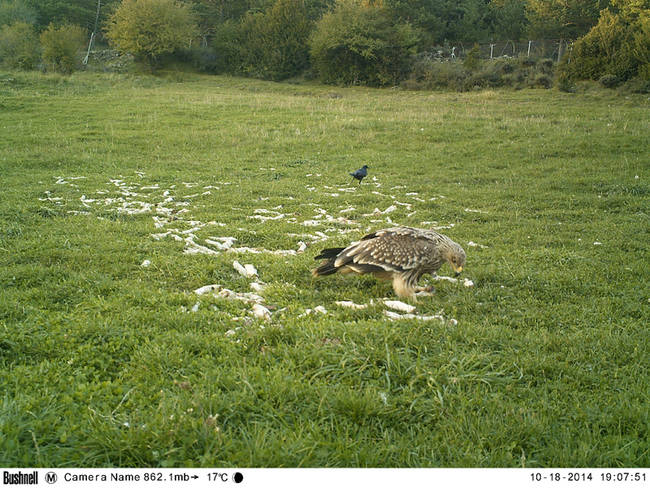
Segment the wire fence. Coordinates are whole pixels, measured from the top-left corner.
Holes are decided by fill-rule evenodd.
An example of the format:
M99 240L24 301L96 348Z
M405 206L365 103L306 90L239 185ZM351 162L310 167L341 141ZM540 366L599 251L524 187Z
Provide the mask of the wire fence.
M535 59L549 58L557 62L567 53L571 51L573 42L572 40L560 39L549 39L545 40L513 41L497 41L478 45L479 49L479 57L482 59L493 59L507 57L525 57ZM474 48L475 44L470 44L457 43L443 46L436 46L426 52L425 57L432 60L437 59L441 61L459 59L465 58L470 50Z

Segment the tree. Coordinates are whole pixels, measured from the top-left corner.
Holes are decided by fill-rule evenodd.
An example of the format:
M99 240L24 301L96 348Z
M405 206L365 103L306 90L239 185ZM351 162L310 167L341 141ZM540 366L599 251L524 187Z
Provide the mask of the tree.
M446 41L459 42L478 42L487 39L489 35L489 26L486 22L489 17L488 3L484 0L385 0L385 4L397 21L409 23L418 29L421 49L427 50L436 44L441 44Z
M93 28L96 14L96 0L21 0L26 4L30 6L37 14L37 27L41 29L52 23L56 25L69 24L78 25L90 30ZM101 18L102 22L106 20L106 15L113 5L117 4L119 0L102 0L103 9L102 7Z
M307 43L311 28L303 0L277 0L271 9L264 13L249 14L244 20L245 44L246 55L243 65L245 72L264 79L279 80L288 78L296 75L307 67L309 59L309 53Z
M609 6L610 0L527 0L526 7L526 15L530 24L529 35L533 38L554 38L575 39L587 33L598 21L600 11Z
M191 41L198 34L192 13L188 7L173 0L124 0L110 18L106 30L106 35L112 44L120 51L131 53L138 59L144 61L152 67L156 65L162 55L170 53L189 45Z
M650 77L650 9L646 8L638 0L616 1L613 7L602 11L598 23L585 35L574 43L571 63L566 58L560 66L561 75L570 79L587 79L598 80L605 76L609 79L608 84L615 84L614 81L622 82L640 76L647 81Z
M33 69L36 65L40 58L39 42L38 37L32 25L24 22L17 22L11 25L5 25L0 28L0 63L12 69Z
M0 26L13 24L17 22L21 22L33 25L36 23L37 17L37 12L30 6L22 0L12 0L0 3Z
M519 0L492 0L489 4L489 22L491 26L491 33L493 38L499 40L521 40L524 36L528 26L525 7L526 2Z
M405 77L410 67L411 56L415 53L418 40L417 31L407 23L396 23L391 12L380 3L360 2L352 0L339 0L334 10L324 15L318 23L310 40L310 51L313 65L322 81L326 83L365 84L378 86L395 84Z
M65 73L70 73L76 69L79 65L81 60L81 54L86 38L86 31L82 27L73 25L65 25L58 27L51 23L41 34L40 39L43 52L42 54L43 60L49 68L58 71Z
M192 10L195 14L200 34L206 42L210 38L214 36L216 30L218 30L220 25L227 21L238 20L248 11L249 7L248 2L241 0L192 0Z

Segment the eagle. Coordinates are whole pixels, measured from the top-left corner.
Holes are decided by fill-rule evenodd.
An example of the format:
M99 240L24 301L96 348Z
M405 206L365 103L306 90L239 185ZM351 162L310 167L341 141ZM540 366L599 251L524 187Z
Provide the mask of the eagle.
M354 242L344 248L330 248L322 250L315 258L324 260L320 266L312 270L313 277L325 276L338 273L372 274L380 279L391 280L396 295L403 298L415 298L415 292L428 290L428 288L417 286L418 281L423 274L434 274L447 261L458 277L465 264L466 256L462 247L448 237L435 231L403 226L376 231L363 237L360 241Z

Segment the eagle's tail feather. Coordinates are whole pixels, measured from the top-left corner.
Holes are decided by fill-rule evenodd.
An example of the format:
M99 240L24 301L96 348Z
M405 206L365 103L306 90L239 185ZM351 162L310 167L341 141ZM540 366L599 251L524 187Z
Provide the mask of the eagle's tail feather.
M333 248L323 249L314 259L318 260L319 259L331 259L337 257L339 253L343 251L346 248L340 247L342 248Z
M318 267L312 270L313 276L325 276L333 274L337 272L340 269L334 265L337 257L345 248L329 248L327 249L323 249L318 256L315 257L315 259L324 259L326 260Z
M334 259L325 262L319 267L312 270L312 275L316 277L319 276L325 276L330 275L335 273L340 269L334 266Z

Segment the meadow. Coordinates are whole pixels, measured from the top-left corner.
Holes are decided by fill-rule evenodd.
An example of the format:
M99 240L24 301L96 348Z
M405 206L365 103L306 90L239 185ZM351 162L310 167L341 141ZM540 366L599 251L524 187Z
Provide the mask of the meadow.
M79 73L70 76L3 72L0 81L0 466L475 467L650 467L649 368L650 117L648 96L592 90L572 94L549 90L489 91L458 93L327 87L186 74L150 76ZM315 254L324 247L342 246L372 231L399 224L439 229L466 248L465 281L427 280L436 287L433 296L418 298L412 316L390 308L383 299L395 299L390 284L367 277L311 277ZM370 175L359 186L347 173L367 163ZM235 261L248 268L249 277L237 271ZM453 276L446 264L439 275Z

